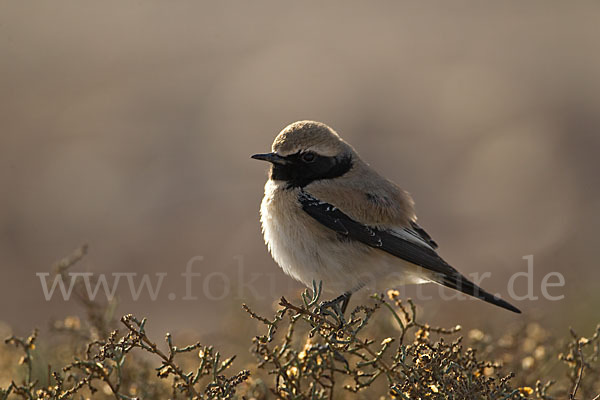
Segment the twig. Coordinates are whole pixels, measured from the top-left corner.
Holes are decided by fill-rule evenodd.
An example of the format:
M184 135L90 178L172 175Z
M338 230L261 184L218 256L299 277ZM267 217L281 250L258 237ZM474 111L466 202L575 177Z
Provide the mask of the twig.
M579 341L577 341L577 347L580 359L580 368L578 374L578 376L576 380L570 396L569 395L570 400L574 400L582 379L584 367L584 359L583 354L581 349L581 345Z
M122 323L131 331L136 333L143 342L151 348L153 352L161 358L165 364L169 366L187 385L186 386L189 392L193 395L199 398L200 396L195 389L189 379L188 375L185 374L178 365L173 362L171 357L166 355L157 347L155 343L151 341L141 329L139 330L134 327L130 322L131 315L127 315L121 318Z
M280 300L280 305L286 307L295 311L298 313L309 316L322 322L326 324L333 329L338 329L338 328L348 335L352 335L352 332L349 332L345 326L339 327L335 326L329 321L321 315L313 313L306 309L298 307L294 305L289 302L282 296ZM371 355L375 361L381 365L384 370L389 374L393 373L393 370L375 353L369 348L367 344L362 342L362 340L357 340L356 343L360 348L364 350Z

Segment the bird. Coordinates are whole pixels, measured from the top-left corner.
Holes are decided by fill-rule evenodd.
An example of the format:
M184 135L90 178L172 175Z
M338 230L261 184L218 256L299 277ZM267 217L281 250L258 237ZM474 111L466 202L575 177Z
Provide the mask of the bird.
M518 308L479 287L446 262L437 252L438 245L417 222L414 202L410 194L378 173L360 157L356 150L328 125L320 122L304 120L287 125L275 138L270 152L251 155L252 159L270 162L270 168L260 208L260 220L265 243L274 260L286 274L310 288L316 282L321 282L325 291L342 294L333 301L341 301L343 313L352 294L364 288L395 287L408 284L434 283L453 289L516 313L521 312Z

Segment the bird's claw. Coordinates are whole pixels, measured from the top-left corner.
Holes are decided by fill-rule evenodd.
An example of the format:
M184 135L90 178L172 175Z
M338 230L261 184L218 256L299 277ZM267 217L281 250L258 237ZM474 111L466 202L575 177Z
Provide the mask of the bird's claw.
M350 293L345 293L332 300L320 302L316 310L319 314L332 316L338 323L338 329L340 329L347 324L346 323L344 316L345 311L350 297Z

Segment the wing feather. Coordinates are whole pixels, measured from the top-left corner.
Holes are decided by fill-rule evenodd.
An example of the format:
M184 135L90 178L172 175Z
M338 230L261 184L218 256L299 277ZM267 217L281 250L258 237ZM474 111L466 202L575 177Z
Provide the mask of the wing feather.
M520 312L517 308L485 291L470 281L442 259L434 250L438 246L423 229L415 223L410 228L404 228L400 230L382 229L363 224L351 218L335 206L317 199L305 191L300 191L298 199L304 211L313 218L326 227L347 238L361 242L371 247L379 249L399 258L419 266L431 272L431 279L435 282L515 312Z

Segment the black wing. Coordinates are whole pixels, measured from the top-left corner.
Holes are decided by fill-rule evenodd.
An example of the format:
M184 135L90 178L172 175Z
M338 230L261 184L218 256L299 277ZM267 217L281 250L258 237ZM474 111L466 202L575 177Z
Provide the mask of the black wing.
M437 249L438 245L431 237L417 222L413 221L410 222L413 231L417 233L422 240L429 244L429 246L433 248L433 249Z
M434 272L433 279L438 283L512 311L520 313L518 309L506 302L492 295L475 285L442 259L433 249L431 242L436 246L427 233L415 223L407 233L415 236L415 240L403 237L396 232L390 231L368 226L354 220L333 205L320 201L304 191L301 191L298 198L303 210L313 218L328 228L349 239L359 241L371 247L380 249L399 258ZM424 244L418 244L419 238Z

